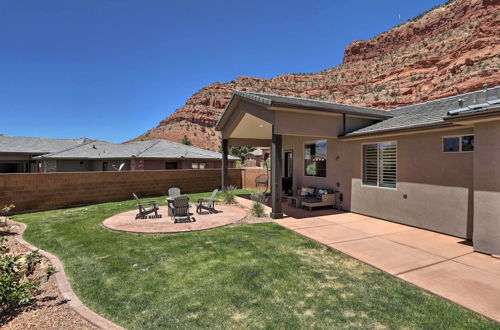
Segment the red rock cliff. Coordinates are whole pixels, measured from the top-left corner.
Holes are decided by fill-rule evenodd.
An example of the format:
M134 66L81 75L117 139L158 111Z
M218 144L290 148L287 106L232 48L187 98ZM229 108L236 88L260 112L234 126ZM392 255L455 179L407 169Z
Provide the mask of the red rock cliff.
M374 107L386 109L480 89L484 83L494 86L500 85L500 0L456 0L434 9L408 22L366 41L355 41L345 49L343 64L314 74L288 74L269 79L242 77L228 83L215 83L204 87L190 97L184 105L156 126L134 140L156 139L160 138L178 142L186 135L195 146L217 150L219 143L219 133L212 129L235 89L286 95Z

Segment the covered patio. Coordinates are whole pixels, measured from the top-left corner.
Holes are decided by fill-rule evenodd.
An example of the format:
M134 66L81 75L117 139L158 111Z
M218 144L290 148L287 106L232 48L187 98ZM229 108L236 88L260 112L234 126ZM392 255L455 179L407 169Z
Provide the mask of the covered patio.
M338 137L356 129L390 117L385 111L361 107L273 95L235 91L216 127L222 134L222 187L228 186L228 150L230 146L271 147L271 181L270 185L272 216L273 220L283 218L283 181L290 182L290 186L286 189L288 194L296 195L298 189L307 186L329 189L338 193L344 209L349 209L351 181L351 167L348 162L355 162L357 158L349 159L342 165L339 161L341 156L331 153ZM341 150L340 142L335 149Z

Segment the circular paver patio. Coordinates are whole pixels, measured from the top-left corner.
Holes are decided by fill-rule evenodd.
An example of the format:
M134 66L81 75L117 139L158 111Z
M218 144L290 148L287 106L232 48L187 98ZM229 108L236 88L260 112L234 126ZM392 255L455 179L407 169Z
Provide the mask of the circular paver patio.
M245 209L236 205L216 205L218 213L210 214L206 212L199 214L195 213L195 206L192 207L191 210L196 221L192 222L184 222L174 223L170 216L168 216L166 206L160 207L159 213L163 217L156 219L135 219L135 215L137 214L137 210L128 211L113 216L104 220L102 224L106 228L117 231L140 233L173 233L195 231L204 230L223 226L235 223L241 221L246 215Z

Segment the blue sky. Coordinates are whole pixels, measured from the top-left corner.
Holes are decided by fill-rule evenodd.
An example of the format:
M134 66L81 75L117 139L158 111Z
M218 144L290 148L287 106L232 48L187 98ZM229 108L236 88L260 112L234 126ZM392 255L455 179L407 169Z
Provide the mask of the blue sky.
M294 72L315 72L341 64L344 47L356 39L368 39L444 1L438 0L405 1L397 0L380 0L337 1L331 0L297 1L245 1L89 0L0 0L0 134L64 138L87 137L119 142L135 137L152 127L183 104L189 96L207 84L218 81L229 81L240 75L270 78L277 75Z

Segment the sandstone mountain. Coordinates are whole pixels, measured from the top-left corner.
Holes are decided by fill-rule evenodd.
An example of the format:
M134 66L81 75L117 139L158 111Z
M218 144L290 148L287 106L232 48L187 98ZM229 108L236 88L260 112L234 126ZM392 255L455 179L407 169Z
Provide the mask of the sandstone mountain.
M270 79L239 77L233 81L224 83L214 83L204 87L190 97L183 106L156 126L133 140L164 139L180 142L186 134L194 146L217 150L220 143L220 135L213 128L235 89L308 98L387 109L481 89L485 83L492 87L500 84L500 0L454 0L433 9L405 23L366 41L355 41L345 49L342 65L311 74L286 74Z

